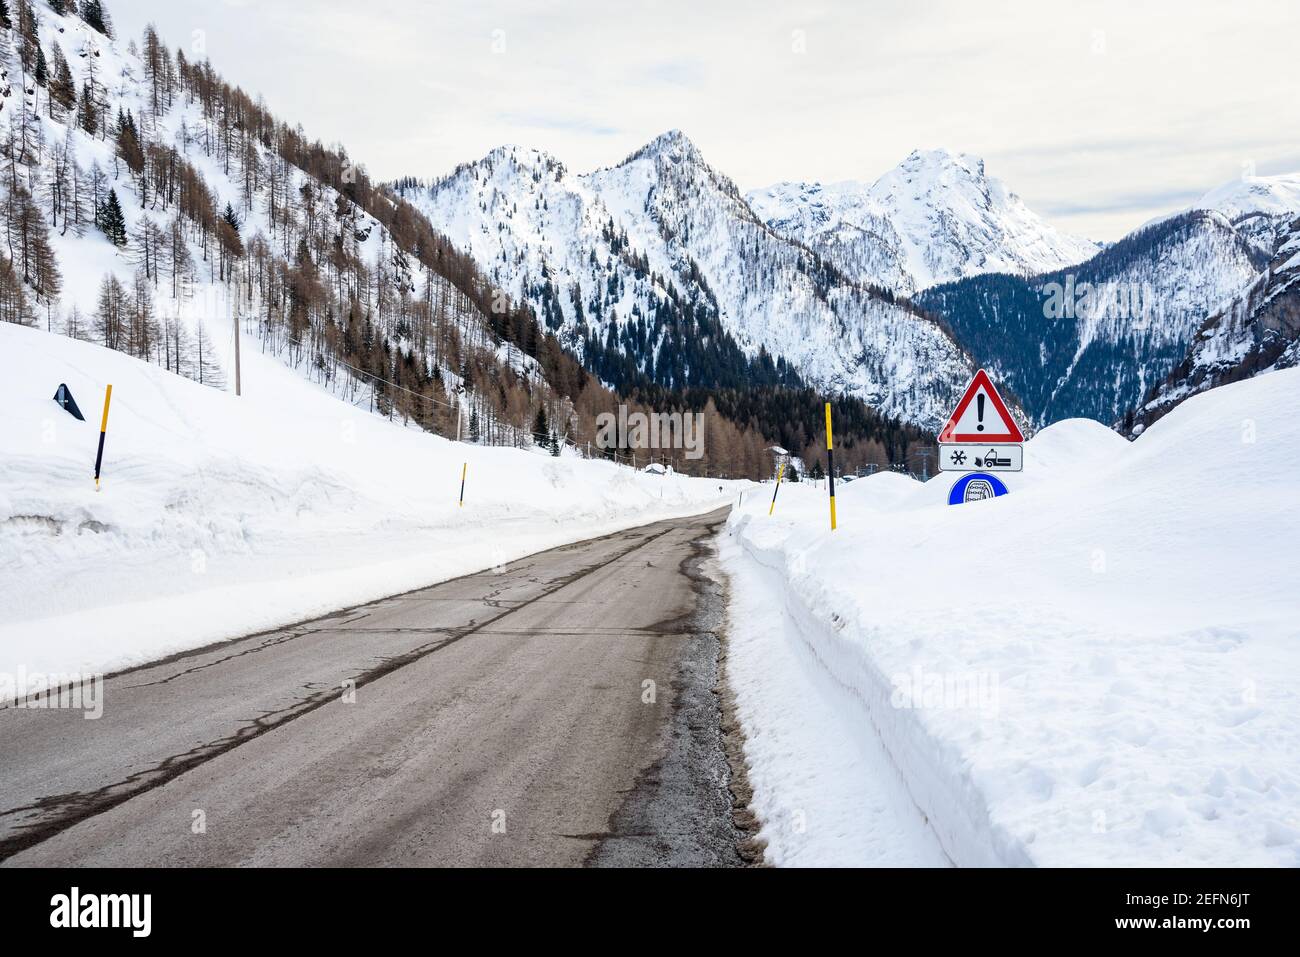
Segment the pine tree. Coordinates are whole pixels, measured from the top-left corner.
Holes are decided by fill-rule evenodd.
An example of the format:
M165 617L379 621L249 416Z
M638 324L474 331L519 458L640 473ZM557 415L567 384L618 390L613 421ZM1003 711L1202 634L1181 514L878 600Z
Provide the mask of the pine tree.
M78 103L78 122L82 129L91 136L95 135L98 129L98 106L96 100L93 81L88 79L83 86L81 96Z
M100 0L82 0L81 7L81 15L84 22L93 29L107 37L112 38L113 34L109 15Z
M9 29L13 26L6 0L0 0L0 28Z
M36 54L34 72L35 81L38 86L47 87L49 76L47 62L43 50L38 44L36 47Z
M110 190L106 199L101 205L96 215L96 223L110 241L118 247L125 247L127 243L127 232L124 215L114 190Z
M533 437L536 444L544 446L548 444L549 436L549 428L545 413L544 407L539 406L535 420L533 430Z
M561 454L561 448L558 435L555 431L550 434L549 449L552 456L559 457Z

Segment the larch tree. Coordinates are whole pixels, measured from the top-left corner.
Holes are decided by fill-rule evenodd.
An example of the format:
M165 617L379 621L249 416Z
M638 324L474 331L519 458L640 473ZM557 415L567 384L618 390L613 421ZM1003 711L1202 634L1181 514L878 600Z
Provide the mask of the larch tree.
M115 275L108 273L102 280L99 290L95 315L95 336L107 348L122 350L126 347L127 313L127 292Z

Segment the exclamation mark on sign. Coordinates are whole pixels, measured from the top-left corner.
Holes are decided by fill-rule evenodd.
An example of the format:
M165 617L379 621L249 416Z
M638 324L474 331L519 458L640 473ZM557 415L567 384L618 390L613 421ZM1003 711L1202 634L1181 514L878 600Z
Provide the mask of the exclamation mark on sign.
M977 426L977 431L984 431L984 426L983 421L984 417L985 401L986 395L982 392L976 396L977 406L977 414L979 422Z

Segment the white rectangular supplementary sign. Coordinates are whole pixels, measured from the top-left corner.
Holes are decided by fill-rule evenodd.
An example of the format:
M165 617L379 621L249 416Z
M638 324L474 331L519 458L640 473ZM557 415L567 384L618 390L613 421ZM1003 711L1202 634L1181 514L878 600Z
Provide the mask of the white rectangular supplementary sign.
M1023 446L1019 444L939 444L939 465L941 470L950 471L1016 472L1023 470Z

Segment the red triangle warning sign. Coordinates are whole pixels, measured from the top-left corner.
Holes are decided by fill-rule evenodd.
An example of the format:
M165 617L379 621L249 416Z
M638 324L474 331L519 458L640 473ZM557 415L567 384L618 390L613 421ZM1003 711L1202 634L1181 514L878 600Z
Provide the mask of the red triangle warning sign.
M981 369L975 375L938 437L940 443L1024 442L1024 437L985 370Z

